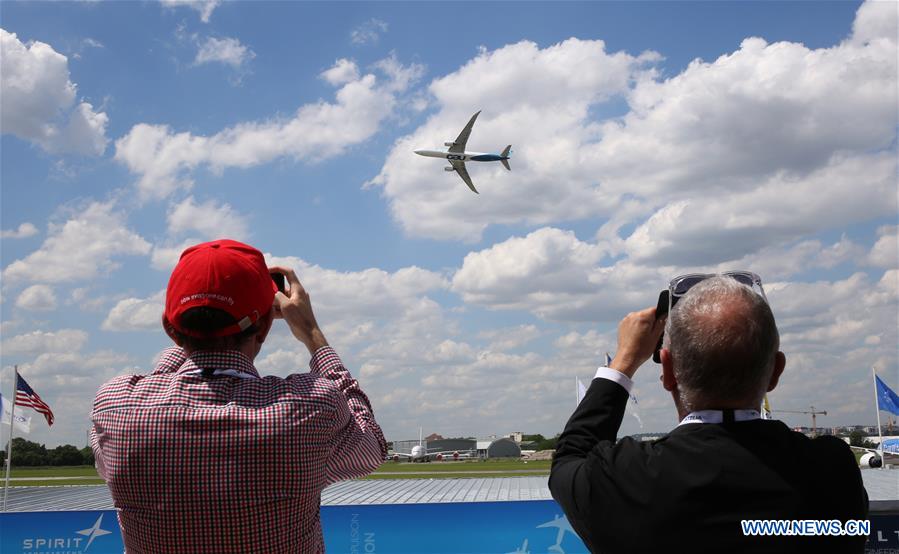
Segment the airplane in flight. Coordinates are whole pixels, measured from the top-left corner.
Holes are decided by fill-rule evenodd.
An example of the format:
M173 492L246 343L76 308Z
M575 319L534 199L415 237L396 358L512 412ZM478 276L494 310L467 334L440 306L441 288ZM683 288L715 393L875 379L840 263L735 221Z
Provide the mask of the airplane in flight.
M528 540L526 537L521 547L517 548L513 551L506 554L530 554L530 551L528 549Z
M444 168L448 171L455 171L473 192L478 193L467 171L465 162L470 161L486 162L493 161L500 161L507 170L512 171L509 162L511 151L511 145L509 145L499 154L476 152L466 152L465 148L475 121L481 112L477 111L472 117L454 142L445 142L444 146L448 147L448 151L426 150L422 149L413 151L420 156L442 158L449 161L451 165Z
M558 515L555 515L554 519L536 526L536 528L552 528L554 527L558 529L557 539L555 544L549 547L548 551L560 554L564 554L564 551L561 546L565 533L568 532L575 534L575 532L566 518Z

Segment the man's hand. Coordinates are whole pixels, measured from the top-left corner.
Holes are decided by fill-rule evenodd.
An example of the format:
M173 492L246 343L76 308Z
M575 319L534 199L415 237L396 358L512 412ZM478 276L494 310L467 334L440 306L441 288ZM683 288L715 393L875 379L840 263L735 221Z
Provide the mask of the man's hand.
M289 297L280 291L275 293L274 304L275 318L283 318L287 323L293 335L307 347L311 354L323 346L328 346L327 342L317 323L312 309L309 295L302 286L296 274L292 269L281 267L270 267L269 271L283 274L287 278Z
M655 319L655 306L644 310L630 313L620 322L618 332L618 346L614 360L610 363L610 367L632 378L640 366L651 357L664 330L665 318Z

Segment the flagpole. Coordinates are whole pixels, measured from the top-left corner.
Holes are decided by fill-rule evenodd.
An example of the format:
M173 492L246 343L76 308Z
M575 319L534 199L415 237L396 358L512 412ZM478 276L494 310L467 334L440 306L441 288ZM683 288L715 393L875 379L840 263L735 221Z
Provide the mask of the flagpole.
M4 491L3 500L3 512L7 511L7 502L10 476L11 464L12 445L14 425L14 421L16 401L18 386L18 381L17 364L14 367L14 384L12 398L12 404L9 425L9 439L6 451L6 470Z
M885 469L885 461L883 447L883 439L882 435L878 393L876 371L872 365L872 373L875 396L875 403L877 419L878 433L880 440L879 446L881 457L881 469Z

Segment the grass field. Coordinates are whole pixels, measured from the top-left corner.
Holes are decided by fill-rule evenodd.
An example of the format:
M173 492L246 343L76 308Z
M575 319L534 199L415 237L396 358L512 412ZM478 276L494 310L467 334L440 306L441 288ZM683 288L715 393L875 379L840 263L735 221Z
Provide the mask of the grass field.
M45 467L34 467L12 468L10 486L48 486L77 485L90 485L103 484L104 482L98 475L94 466L49 466Z
M418 479L441 478L475 478L548 475L551 461L540 461L524 462L513 460L412 463L385 462L367 479ZM104 483L93 466L61 466L57 467L36 467L14 468L11 472L11 486L51 486L74 485L95 485Z

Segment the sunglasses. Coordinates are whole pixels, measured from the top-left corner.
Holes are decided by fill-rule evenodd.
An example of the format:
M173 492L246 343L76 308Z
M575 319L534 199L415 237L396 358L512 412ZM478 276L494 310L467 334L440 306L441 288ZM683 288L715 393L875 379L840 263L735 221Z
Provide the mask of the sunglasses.
M721 273L700 273L688 274L676 277L670 281L668 289L660 293L656 309L656 319L666 316L676 304L692 287L701 282L712 277L719 276L729 277L750 288L768 302L761 279L757 274L747 271L729 271ZM663 337L661 337L653 355L653 359L656 363L660 363L660 351L662 347Z

